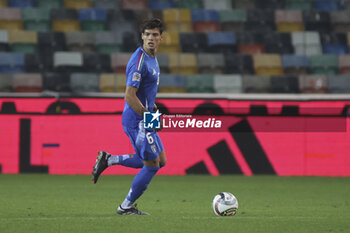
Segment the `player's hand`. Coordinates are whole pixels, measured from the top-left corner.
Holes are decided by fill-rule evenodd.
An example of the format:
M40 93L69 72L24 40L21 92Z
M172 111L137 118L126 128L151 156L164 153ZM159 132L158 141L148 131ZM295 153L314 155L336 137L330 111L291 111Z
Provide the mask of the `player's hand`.
M154 105L153 110L155 113L158 109L157 105L155 103Z

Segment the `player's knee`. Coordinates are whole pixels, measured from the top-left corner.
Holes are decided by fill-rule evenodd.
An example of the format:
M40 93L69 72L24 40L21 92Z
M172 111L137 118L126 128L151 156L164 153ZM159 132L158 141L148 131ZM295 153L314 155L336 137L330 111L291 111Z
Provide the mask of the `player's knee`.
M165 163L159 162L161 163L159 163L161 169L163 167L167 164Z
M165 153L166 152L162 151L159 153L159 162L165 165L167 162L166 155L165 157Z
M167 162L167 159L165 158L161 158L159 162L161 165L162 163L164 167Z

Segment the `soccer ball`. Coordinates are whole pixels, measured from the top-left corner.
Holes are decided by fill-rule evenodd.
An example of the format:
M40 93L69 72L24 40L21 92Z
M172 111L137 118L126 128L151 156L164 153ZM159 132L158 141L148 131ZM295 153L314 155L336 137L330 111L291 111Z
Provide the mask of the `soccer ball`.
M231 216L235 215L238 209L238 201L236 197L231 193L227 192L221 192L215 196L212 203L212 207L214 212L217 216Z

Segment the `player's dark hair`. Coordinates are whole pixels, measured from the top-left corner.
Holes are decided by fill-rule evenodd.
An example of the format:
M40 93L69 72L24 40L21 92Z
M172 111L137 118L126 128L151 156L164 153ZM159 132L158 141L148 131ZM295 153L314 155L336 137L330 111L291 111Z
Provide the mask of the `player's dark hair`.
M147 29L153 29L158 28L160 32L161 35L164 30L164 26L161 20L157 18L151 18L153 19L146 20L143 22L140 29L141 33L145 33L143 32Z

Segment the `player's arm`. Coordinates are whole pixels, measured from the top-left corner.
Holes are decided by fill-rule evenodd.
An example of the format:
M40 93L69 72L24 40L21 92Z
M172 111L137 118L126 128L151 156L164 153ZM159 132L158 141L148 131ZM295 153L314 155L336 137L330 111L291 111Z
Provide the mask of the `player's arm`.
M136 94L138 89L138 88L131 86L126 86L125 99L125 100L134 111L141 116L143 116L143 112L147 112L149 110L145 108L139 99Z

